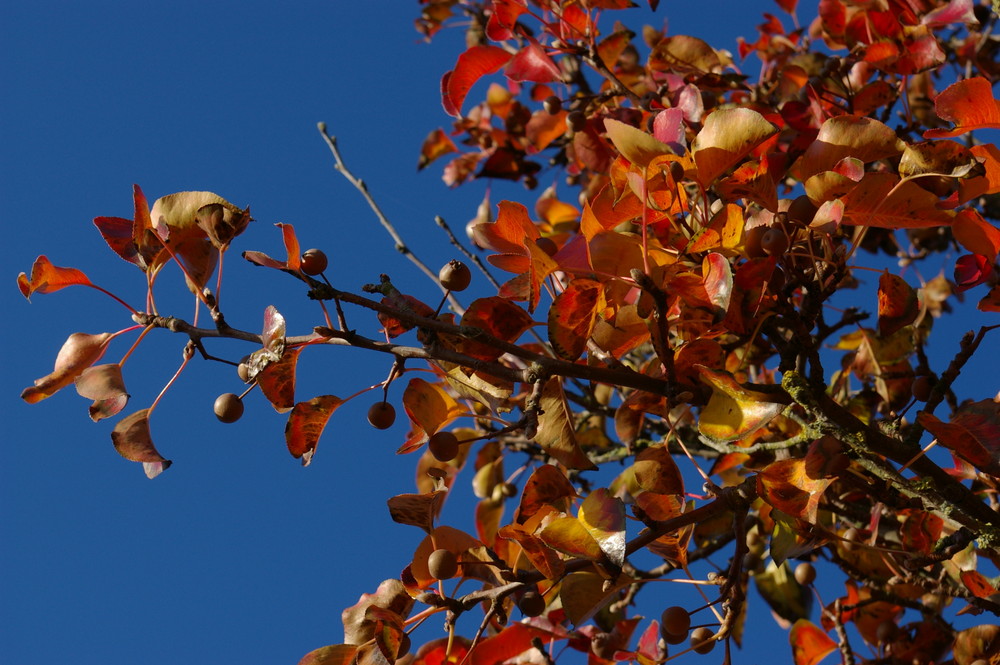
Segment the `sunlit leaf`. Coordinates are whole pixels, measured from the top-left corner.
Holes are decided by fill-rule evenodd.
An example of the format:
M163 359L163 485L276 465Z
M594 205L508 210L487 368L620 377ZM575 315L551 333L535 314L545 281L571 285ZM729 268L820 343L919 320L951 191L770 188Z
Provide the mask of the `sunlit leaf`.
M83 371L101 359L112 336L111 333L90 334L82 333L73 333L66 340L57 355L53 372L35 381L33 386L26 388L21 394L21 398L32 405L52 395L64 387L74 382Z
M824 122L815 140L796 164L799 176L803 181L815 174L833 169L836 164L846 157L854 158L867 163L901 154L905 147L904 143L891 128L875 119L850 115L840 115L829 119Z
M535 323L525 310L505 299L494 296L474 300L465 311L460 323L464 327L477 328L498 339L508 342L514 342ZM494 360L504 352L488 343L470 339L462 339L458 349L463 353L484 360Z
M976 571L963 571L960 575L962 582L971 593L978 598L987 598L999 592L997 587L990 582L986 577Z
M486 25L486 34L493 41L504 41L510 39L514 36L513 30L519 16L529 11L524 0L493 0L493 10Z
M493 46L473 46L460 55L454 69L444 75L441 82L442 102L445 112L456 117L460 117L462 104L470 89L481 77L496 72L511 59L511 55L503 49Z
M45 255L41 255L35 261L32 267L30 279L24 272L20 273L17 279L18 287L24 297L29 299L32 294L36 292L44 294L52 293L68 286L77 285L92 286L91 282L82 271L72 268L67 268L54 266Z
M692 145L692 152L697 168L697 179L706 188L720 175L749 154L754 148L777 132L777 128L757 112L746 108L723 108L709 114Z
M598 488L589 493L580 507L578 519L603 552L613 564L619 567L624 566L626 541L625 536L625 509L621 499L611 496L606 488Z
M289 416L285 429L286 444L293 457L302 459L303 466L307 466L311 461L319 439L329 419L333 413L344 401L334 395L320 395L308 401L295 404Z
M655 157L673 152L668 146L647 133L635 127L611 118L605 118L604 124L607 135L617 150L627 159L640 168L645 168Z
M551 58L534 38L528 37L527 42L508 62L505 69L505 76L514 81L528 81L540 83L544 83L560 81L562 77L561 69Z
M702 271L704 288L709 301L713 307L718 320L724 318L729 306L733 290L733 277L732 268L728 260L719 253L711 252L704 257L702 265Z
M584 352L595 325L599 313L605 306L603 294L603 287L599 282L585 279L575 279L556 298L549 310L548 321L549 340L556 352L566 360L576 360Z
M954 657L957 665L970 665L979 660L993 664L1000 655L1000 625L994 623L980 625L957 632L954 642Z
M403 619L408 616L413 606L414 602L399 579L388 579L381 583L375 593L362 595L357 603L346 609L342 612L342 620L345 634L344 641L347 645L358 645L363 644L373 639L377 621L377 615L373 617L369 612L370 608L375 607L392 613Z
M842 198L845 208L843 223L847 224L895 229L902 228L917 228L950 225L955 216L954 212L938 208L938 196L911 181L901 182L898 176L887 172L870 172Z
M462 414L463 410L453 398L443 390L439 384L430 383L420 378L413 378L408 383L402 398L404 408L413 425L423 433L424 438L435 433Z
M744 388L731 375L704 367L698 367L701 379L712 388L712 394L707 405L703 408L698 423L699 432L717 442L733 441L754 431L765 425L784 409L784 404L774 401L776 397Z
M804 618L796 621L792 627L789 636L795 665L816 665L826 656L837 648L837 643L816 625Z
M469 665L497 665L510 660L532 648L532 641L537 638L546 641L552 639L552 634L540 628L522 623L513 623L500 632L481 641L472 648L467 661Z
M425 139L422 145L418 162L418 170L421 170L443 155L450 153L458 152L458 148L443 129L439 128L430 133Z
M241 210L233 205L220 202L212 202L204 205L196 211L196 223L208 236L214 246L219 249L223 250L227 249L232 240L243 232L252 219L249 214L249 210Z
M888 337L902 328L914 322L919 312L919 302L916 291L902 278L887 271L880 276L878 292L878 320L879 334L883 337Z
M967 251L986 257L990 262L995 261L1000 251L1000 229L985 220L979 212L973 209L964 209L956 215L952 228L955 238Z
M955 129L931 129L924 132L924 138L945 138L960 135L976 129L985 128L1000 129L1000 102L993 97L991 83L986 79L979 76L959 81L949 86L935 98L935 111L939 117L954 124Z
M757 474L758 493L765 502L788 515L815 523L820 500L824 491L833 482L833 478L810 477L805 458L792 458L773 461Z
M152 442L148 418L150 409L143 409L121 419L115 426L111 434L113 444L118 453L127 460L143 463L147 476L153 478L168 467L172 463L160 455Z
M78 394L85 398L95 401L89 408L90 417L95 422L118 414L126 405L130 396L126 391L119 363L90 366L76 378L75 383Z
M618 594L620 589L630 583L630 578L626 576L607 584L605 578L593 572L573 572L566 576L560 585L559 596L567 617L574 625L579 626L590 619L614 597Z

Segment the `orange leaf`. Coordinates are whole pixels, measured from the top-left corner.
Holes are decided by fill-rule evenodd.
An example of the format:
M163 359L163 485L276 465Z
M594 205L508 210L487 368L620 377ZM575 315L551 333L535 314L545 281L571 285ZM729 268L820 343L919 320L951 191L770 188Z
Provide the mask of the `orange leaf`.
M387 502L391 517L395 522L419 527L429 533L433 530L433 521L440 511L447 494L447 490L438 490L427 493L421 494L405 494L391 497Z
M442 102L445 112L456 117L461 117L461 106L470 89L481 77L496 72L512 58L508 52L498 47L490 46L473 46L460 55L454 69L443 76L441 84Z
M319 439L329 419L333 413L344 401L334 395L321 395L313 398L307 402L296 403L293 408L285 427L285 436L288 449L294 458L302 458L302 465L306 466L310 463Z
M537 638L547 642L554 636L549 632L524 623L512 623L498 633L481 641L474 646L468 657L469 665L495 665L510 660L532 648L532 641Z
M46 294L74 285L92 286L91 282L81 270L54 266L45 255L41 255L35 261L32 267L30 280L22 271L17 279L19 289L24 297L28 299L35 292Z
M952 228L955 239L968 251L985 257L991 262L995 261L1000 251L1000 230L984 219L979 212L973 209L964 209L956 215Z
M651 135L633 126L608 117L604 122L605 130L609 139L622 156L637 166L644 169L655 158L661 155L673 153L671 149Z
M720 175L745 157L757 146L778 131L776 127L765 119L760 113L746 108L729 108L717 110L708 115L701 130L696 137L692 145L692 152L697 169L697 180L706 188Z
M919 312L919 302L916 291L902 278L886 271L880 276L878 292L878 324L880 337L886 338L906 326L914 322Z
M148 419L149 415L149 409L143 409L121 419L115 426L111 436L114 447L121 456L128 460L143 463L147 477L153 478L170 466L171 462L163 458L156 449L152 441Z
M480 329L492 336L506 342L514 342L535 323L530 315L520 307L501 297L494 296L475 300L468 307L461 320L461 325ZM462 339L458 349L463 353L484 360L494 360L504 352L488 344L471 339Z
M599 282L585 279L574 279L562 293L558 295L549 310L548 321L548 329L549 339L555 351L564 359L575 360L581 356L593 331L599 312L604 309L603 287Z
M901 182L899 177L894 174L885 172L870 172L842 198L845 208L842 223L847 224L878 227L891 229L928 227L950 225L955 215L952 211L939 209L937 205L939 200L936 195L922 188L913 181Z
M758 473L757 478L758 493L765 502L790 516L815 523L820 499L828 486L833 482L834 478L811 478L805 459L801 458L775 460Z
M636 457L633 467L637 484L642 490L658 494L673 495L684 495L684 483L680 471L665 445L657 444L648 447L640 452Z
M795 665L816 665L826 656L837 648L837 643L820 628L806 619L798 619L791 629L789 637L792 648Z
M303 347L285 350L278 361L269 363L257 376L257 382L262 392L278 413L285 413L293 409L295 404L294 399L296 366L298 357Z
M944 138L956 136L980 128L1000 128L1000 101L993 98L991 83L981 76L955 82L938 95L935 101L935 111L940 118L955 124L955 129L931 129L923 133L925 138Z
M998 589L984 576L976 571L962 571L960 575L963 584L978 598L987 598L997 593Z
M546 545L542 539L526 532L521 525L511 524L501 528L497 535L501 538L515 541L521 547L524 554L536 569L548 579L556 579L562 576L565 571L564 563L557 552Z
M422 145L418 162L418 170L421 170L443 155L459 151L451 139L443 129L439 128L430 133L425 139Z
M866 163L901 154L906 144L899 139L895 132L885 124L871 118L852 116L836 116L825 121L816 138L796 164L799 177L804 181L815 174L833 169L836 164L846 157L854 158Z
M36 403L50 396L71 383L86 369L98 361L103 355L112 336L111 333L90 334L80 333L73 333L66 340L57 355L53 372L35 381L33 386L22 391L21 398L30 404Z
M535 514L545 506L552 506L563 513L567 511L569 504L568 500L576 496L576 490L566 477L557 467L550 465L542 465L536 469L526 482L516 516L516 521L519 525Z
M412 378L408 384L402 398L404 408L415 429L419 431L420 438L429 437L463 413L462 409L452 397L442 389L440 385L430 383L420 378Z
M355 658L358 650L358 646L343 644L322 647L312 651L307 654L299 661L298 665L351 665Z
M561 517L553 520L538 533L539 538L548 546L574 557L580 557L595 561L601 559L603 555L601 548L581 521L573 517Z

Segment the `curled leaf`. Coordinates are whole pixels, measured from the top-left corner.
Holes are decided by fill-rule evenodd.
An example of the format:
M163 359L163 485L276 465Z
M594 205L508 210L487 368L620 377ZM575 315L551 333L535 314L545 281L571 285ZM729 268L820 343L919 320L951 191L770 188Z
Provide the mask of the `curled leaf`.
M777 128L757 112L746 108L718 109L708 115L701 130L696 137L692 145L692 152L697 168L697 180L706 187L720 175L748 155L754 148L777 132Z
M511 59L511 55L503 49L495 46L473 46L460 55L454 69L444 75L441 82L442 102L445 112L456 117L461 117L461 106L470 89L481 77L496 72Z
M85 369L75 381L78 394L85 398L95 400L89 409L90 416L95 422L118 414L126 405L130 396L126 391L121 370L121 365L117 363L91 366Z
M696 366L702 380L713 389L707 405L703 408L698 424L699 431L705 436L717 442L726 442L735 440L747 435L765 425L783 410L784 405L773 396L744 388L729 374L712 370L703 366Z
M951 84L935 98L935 111L940 118L955 124L954 129L931 129L923 133L925 138L945 138L960 135L976 129L985 128L1000 128L1000 101L993 97L991 84L986 78L974 77Z
M621 155L640 168L644 168L656 157L673 152L671 148L653 136L633 126L608 117L604 122L607 135Z
M46 256L40 255L33 264L30 279L24 272L20 273L17 279L19 290L27 300L35 292L46 294L74 285L82 285L89 286L93 284L82 271L73 268L55 267Z
M837 643L820 628L804 618L796 621L792 627L789 636L795 665L816 665L827 655L837 648Z
M149 409L143 409L123 418L117 423L111 434L113 444L118 453L127 460L143 463L146 474L151 479L170 466L171 462L160 455L152 442L149 424Z
M620 498L612 496L606 488L599 488L592 491L584 500L579 510L578 519L603 552L613 564L619 567L624 566L626 541L625 528L625 508Z
M111 338L111 333L90 334L82 333L72 333L58 352L53 372L35 381L33 386L22 391L21 398L32 405L48 397L76 380L84 370L92 365L102 357Z

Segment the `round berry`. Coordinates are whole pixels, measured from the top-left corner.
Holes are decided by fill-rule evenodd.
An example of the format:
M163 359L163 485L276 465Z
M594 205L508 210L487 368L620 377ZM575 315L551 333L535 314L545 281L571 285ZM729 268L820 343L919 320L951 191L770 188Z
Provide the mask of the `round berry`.
M308 275L317 275L324 272L328 266L328 259L324 252L318 249L310 249L302 254L301 259L300 267L303 272Z
M780 228L776 227L772 227L766 230L760 240L761 247L767 255L774 256L784 254L788 248L788 235Z
M435 579L441 580L454 578L458 571L458 565L457 556L449 550L441 548L436 550L431 553L428 559L428 569L431 576Z
M440 431L431 436L428 442L428 446L431 453L439 462L447 462L453 460L458 455L459 447L459 443L457 438L452 432L444 431Z
M690 628L691 622L690 615L686 609L680 606L672 606L665 609L661 616L661 631L665 637L668 635L680 638L677 643L685 638Z
M586 117L582 111L573 111L568 115L567 119L570 129L574 132L582 131L586 125Z
M815 567L810 562L803 562L796 567L794 573L795 580L802 586L809 586L815 581L817 574Z
M238 395L231 393L223 393L215 400L214 407L215 414L220 421L224 423L232 423L238 421L244 413L244 406L242 401Z
M543 106L546 112L551 115L557 115L562 109L562 100L557 96L553 95L546 98L543 102Z
M912 383L911 390L913 397L919 401L925 402L930 398L932 390L934 386L934 380L929 375L920 375L915 378Z
M387 429L393 425L395 418L395 410L392 404L383 401L375 403L369 408L367 416L369 423L377 429L383 430Z
M692 631L690 637L690 643L696 653L703 654L709 653L714 649L715 640L710 639L714 636L714 632L710 628L704 627L699 627Z
M546 606L546 602L544 598L538 591L529 589L517 600L517 605L523 615L527 617L536 617L540 615L544 612Z
M439 272L439 282L446 288L452 291L457 292L463 291L468 287L471 282L471 272L467 265L457 260L450 260Z

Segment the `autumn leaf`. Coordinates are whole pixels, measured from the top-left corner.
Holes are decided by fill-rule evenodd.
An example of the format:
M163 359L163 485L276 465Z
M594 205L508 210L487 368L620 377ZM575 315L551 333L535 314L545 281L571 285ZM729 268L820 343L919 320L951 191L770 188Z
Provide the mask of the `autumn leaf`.
M116 451L127 460L143 463L145 473L151 480L171 465L171 461L164 458L157 451L152 441L149 424L149 409L143 409L121 419L115 426L111 434L111 438Z
M92 286L91 282L82 271L72 268L67 268L54 266L45 255L41 255L35 261L32 267L30 279L24 272L20 273L17 279L18 287L24 297L30 300L30 296L36 292L44 294L52 293L68 286L77 285Z
M351 665L355 658L359 647L355 645L340 644L322 647L314 650L305 655L299 662L298 665Z
M491 336L506 342L514 342L535 323L529 314L522 308L501 297L494 296L474 300L468 307L461 320L461 326L479 329ZM477 341L474 335L469 338L462 338L458 345L459 352L483 360L495 360L504 352L489 343Z
M313 456L319 439L329 419L337 408L345 401L333 395L323 395L315 397L308 401L295 404L289 416L285 429L286 444L293 457L302 459L302 466L308 466Z
M773 461L757 474L757 486L759 496L770 505L788 515L815 524L822 494L835 478L812 477L805 458L792 458Z
M603 293L603 285L596 281L585 279L575 279L556 298L549 310L548 321L548 330L549 340L557 354L566 360L576 360L585 351L599 314L606 305Z
M789 636L795 665L815 665L837 648L837 643L820 628L804 618L796 621L792 627Z
M940 118L956 125L953 129L931 129L924 132L924 138L946 138L960 135L976 129L985 128L1000 129L1000 101L994 98L990 82L980 76L959 81L949 86L935 98L935 111Z
M413 378L408 383L402 398L404 408L414 428L406 441L397 453L410 452L464 412L455 400L438 384L428 382L420 378Z
M391 518L397 523L410 525L419 527L429 533L433 530L433 521L440 511L448 492L444 489L422 494L404 494L391 497L387 502Z
M1000 625L992 624L982 624L958 632L954 640L954 652L955 662L959 665L970 665L978 660L982 660L988 663L994 663L1000 656Z
M381 583L375 593L362 595L356 603L342 612L342 619L345 634L344 641L346 645L361 645L373 639L378 618L385 615L377 612L374 616L368 611L373 607L395 614L402 620L406 618L412 609L414 602L399 579L388 579Z
M119 363L90 366L76 378L75 383L78 394L83 397L94 401L89 410L91 419L96 422L102 419L116 415L126 406L130 396L126 391Z
M886 271L880 276L878 292L878 326L880 336L887 337L915 321L919 313L920 307L916 291L900 277Z
M1000 251L1000 229L985 220L979 212L973 209L964 209L957 214L952 225L952 231L957 241L968 251L983 256L991 262L995 261Z
M527 532L520 524L510 524L500 528L497 534L499 538L516 542L521 548L523 553L535 568L549 579L557 579L565 573L565 563L557 552L546 544L542 538Z
M967 254L959 257L956 261L954 271L955 291L960 293L986 282L993 273L993 264L987 257L977 254Z
M21 398L30 404L36 403L52 395L73 382L82 374L84 370L100 360L113 336L111 333L90 334L82 333L73 333L66 340L57 355L53 372L35 381L33 386L22 391Z
M925 412L918 413L917 422L937 438L939 443L982 471L1000 478L1000 402L990 399L965 404L960 407L949 422L943 422L932 414Z
M485 639L474 645L468 656L468 665L495 665L512 660L517 656L532 648L533 640L537 639L547 641L552 639L552 633L535 626L522 623L513 623L500 632Z
M458 148L443 129L439 128L430 133L425 139L422 145L418 162L418 171L421 170L443 155L450 153L458 152Z
M703 408L698 423L699 432L714 441L721 442L733 441L747 435L765 425L784 410L784 405L774 396L747 389L742 386L729 374L712 370L703 366L696 366L702 381L712 388L712 394L707 405Z
M640 168L646 168L653 159L659 156L673 152L668 146L649 134L637 128L612 118L606 118L604 122L605 130L609 139L621 155Z
M818 173L830 170L843 159L849 157L868 163L901 154L905 148L905 144L892 129L883 123L871 118L847 115L841 115L829 119L824 122L817 136L794 167L798 175L803 181Z
M758 590L773 611L775 617L781 627L786 628L800 620L808 618L812 602L812 596L809 589L797 583L787 561L777 566L773 561L767 565L765 572L754 574L753 578Z
M545 506L552 506L562 512L567 512L569 505L569 500L577 496L574 486L558 468L549 464L545 464L538 467L525 483L520 502L515 518L516 523L521 524L541 510Z
M274 225L281 230L287 258L284 262L274 259L259 251L246 251L242 253L243 258L256 265L278 269L298 270L301 262L300 246L295 233L293 225L280 223Z
M542 447L546 454L569 468L585 470L597 468L578 445L574 428L560 379L555 376L547 381L539 400L540 412L538 419L538 428L534 440Z
M528 81L540 83L556 82L562 79L561 70L535 39L529 36L526 45L519 50L508 62L505 69L505 76L514 81Z
M911 181L901 181L898 176L887 172L870 172L842 198L845 209L842 223L863 226L872 226L891 229L928 227L950 225L955 216L954 212L938 208L938 196Z
M684 495L683 477L672 456L664 444L656 444L643 449L636 457L633 466L635 477L638 487L644 491L668 495Z
M754 148L777 132L777 128L757 112L746 108L727 108L717 110L707 116L691 147L694 160L697 167L697 179L704 187L708 187L717 177L749 154Z
M593 561L598 561L604 556L599 544L591 535L582 521L574 517L567 516L557 518L548 523L537 535L547 546L574 557L584 558Z
M494 73L510 61L511 55L506 51L498 47L490 46L473 46L460 55L454 69L444 75L441 82L442 102L445 112L456 117L460 117L462 104L471 87L483 76Z
M293 409L294 403L296 364L303 347L285 350L278 360L268 363L256 376L257 383L264 395L278 413L285 413Z
M578 519L611 563L618 567L623 567L625 560L625 509L621 499L610 495L606 488L598 488L589 493L581 505L578 515Z
M431 307L414 297L406 294L394 293L382 298L381 304L390 306L394 308L420 317L429 318L434 316L434 311ZM391 338L397 337L412 329L414 325L393 314L379 312L377 317L387 335Z

